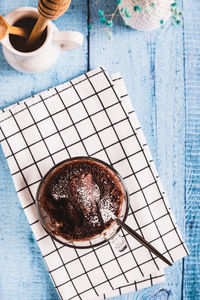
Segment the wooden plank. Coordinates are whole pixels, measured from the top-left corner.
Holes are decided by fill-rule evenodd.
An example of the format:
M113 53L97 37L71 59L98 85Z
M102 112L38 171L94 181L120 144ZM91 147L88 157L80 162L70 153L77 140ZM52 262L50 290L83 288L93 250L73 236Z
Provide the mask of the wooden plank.
M186 165L186 194L185 198L186 218L185 231L186 229L186 241L189 247L190 255L184 260L184 271L183 286L182 299L200 299L200 278L199 255L200 233L200 228L199 224L200 216L199 204L200 174L200 160L199 156L200 150L200 90L199 82L200 76L200 21L200 4L198 0L190 1L183 0L185 16L184 26L185 62L185 79L186 87L185 91L186 103L186 155L185 161Z
M101 26L92 16L97 15L95 6L90 5L90 14L91 22L94 23L94 29L91 33L90 42L90 69L101 65L105 66L111 73L120 71L126 82L129 93L131 97L151 150L162 181L165 188L176 217L180 229L184 230L184 174L185 170L184 161L185 116L184 101L183 43L183 30L182 26L176 29L166 25L164 29L154 31L149 33L135 31L122 25L120 22L114 27L114 38L111 42L101 30ZM124 300L143 299L169 299L181 299L182 261L176 263L172 268L167 268L167 279L165 283L119 298ZM113 1L106 1L106 5L113 11Z
M49 276L39 249L36 243L29 225L18 200L2 150L0 148L0 217L1 223L0 228L1 232L0 245L1 258L0 267L0 299L7 299L11 300L18 299L28 300L33 299L37 300L42 299L55 300L59 298ZM6 62L1 52L0 59L0 108L2 108L41 91L47 88L54 86L85 72L87 68L87 7L86 0L73 0L69 11L55 22L60 30L73 30L83 32L85 39L82 48L73 51L63 52L55 65L50 69L40 74L34 75L20 73L11 68ZM37 6L37 1L19 0L15 1L11 0L3 1L0 0L0 10L2 15L15 8L21 6Z

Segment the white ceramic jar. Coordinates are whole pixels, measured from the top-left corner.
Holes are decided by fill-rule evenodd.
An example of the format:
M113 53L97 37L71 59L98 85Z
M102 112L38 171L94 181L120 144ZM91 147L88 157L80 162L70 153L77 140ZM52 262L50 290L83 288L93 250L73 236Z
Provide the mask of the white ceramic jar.
M37 73L48 69L51 65L55 63L62 49L63 50L71 50L81 46L83 41L83 36L81 33L73 31L59 31L55 25L51 20L47 26L47 35L45 40L41 47L34 51L30 52L22 52L15 49L12 45L11 45L8 34L1 42L3 46L3 52L6 59L9 64L14 68L19 71L27 73ZM8 23L12 25L22 18L30 17L33 18L38 18L39 14L37 9L32 7L20 7L10 12L4 16Z

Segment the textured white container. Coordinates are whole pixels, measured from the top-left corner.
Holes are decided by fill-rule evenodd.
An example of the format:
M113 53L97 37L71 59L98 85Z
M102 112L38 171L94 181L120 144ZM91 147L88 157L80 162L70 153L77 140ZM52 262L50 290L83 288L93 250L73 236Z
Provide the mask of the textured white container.
M61 50L71 50L81 46L83 41L83 36L81 33L72 31L58 31L58 30L54 23L50 21L47 26L47 36L45 41L43 45L38 49L34 51L30 52L21 52L16 49L11 45L8 34L1 42L3 46L3 51L5 58L10 65L17 70L22 72L29 73L36 73L41 72L47 69L56 62L60 54ZM11 25L22 18L27 17L32 17L38 18L39 14L37 9L32 7L19 7L4 16L7 21Z
M122 0L120 4L119 5L119 10L123 19L126 23L126 24L135 29L142 31L148 31L153 30L161 26L160 20L161 21L162 19L165 23L168 20L171 15L171 4L175 1L171 0ZM131 17L127 18L122 12L121 14L121 8L128 8L130 12L131 16ZM141 7L141 12L137 11L134 11L134 6L135 6L138 5ZM152 6L153 2L155 5L155 7Z

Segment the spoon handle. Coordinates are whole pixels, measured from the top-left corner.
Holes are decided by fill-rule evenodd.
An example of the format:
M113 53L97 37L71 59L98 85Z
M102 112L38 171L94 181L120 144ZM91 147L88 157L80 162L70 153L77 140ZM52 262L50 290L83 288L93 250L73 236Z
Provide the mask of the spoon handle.
M48 23L49 19L46 18L41 15L40 15L30 35L27 41L27 44L26 44L28 48L30 48L38 41L42 34Z
M46 27L48 23L49 20L53 20L64 14L65 11L69 8L71 1L72 0L38 0L38 4L39 18L32 31L27 41L27 47L30 48L38 41L43 31Z
M163 261L170 266L172 266L172 263L167 259L157 250L142 237L135 231L126 224L122 222L119 218L115 218L116 223L122 227L124 229L140 243L150 251L158 257Z
M13 26L9 26L9 34L17 35L23 37L28 37L29 32L28 31L26 28L24 28Z

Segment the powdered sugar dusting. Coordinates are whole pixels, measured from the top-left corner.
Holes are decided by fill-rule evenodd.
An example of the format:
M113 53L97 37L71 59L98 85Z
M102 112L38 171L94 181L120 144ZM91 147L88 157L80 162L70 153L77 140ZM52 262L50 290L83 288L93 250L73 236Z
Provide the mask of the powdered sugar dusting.
M113 215L114 209L113 204L108 194L106 195L102 198L100 198L100 190L98 185L92 181L92 177L91 174L90 174L85 177L82 178L80 183L80 187L77 188L77 191L80 197L79 201L80 201L84 208L86 213L96 212L96 215L93 216L89 218L90 223L94 226L96 224L100 222L97 212L99 210L102 219L104 223L106 223L111 220L115 218L114 213Z
M67 182L65 177L61 177L58 181L57 183L52 186L52 192L51 192L53 197L55 200L59 200L63 198L67 198L68 197L67 192Z
M85 208L86 212L91 213L91 212L96 210L97 203L100 197L100 190L97 184L96 184L92 181L92 177L91 174L90 174L85 177L82 178L80 182L80 187L77 188L77 191L79 195L79 200L84 208Z
M111 220L109 219L113 219L114 221L115 217L115 216L111 210L104 208L103 208L100 210L102 218L104 222L105 223L109 221Z
M98 215L93 215L95 216L91 216L89 220L91 225L93 226L98 225L100 225L100 221Z
M104 222L105 223L111 220L109 219L112 219L112 216L114 211L114 207L109 195L105 195L102 199L100 199L99 203L99 207L102 218Z

